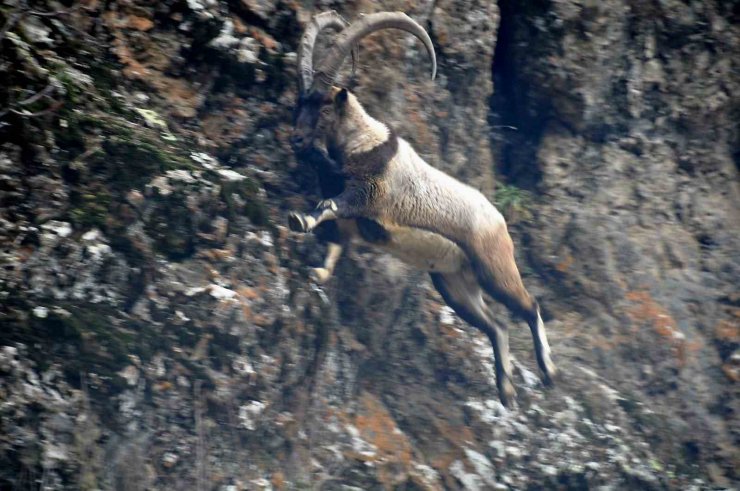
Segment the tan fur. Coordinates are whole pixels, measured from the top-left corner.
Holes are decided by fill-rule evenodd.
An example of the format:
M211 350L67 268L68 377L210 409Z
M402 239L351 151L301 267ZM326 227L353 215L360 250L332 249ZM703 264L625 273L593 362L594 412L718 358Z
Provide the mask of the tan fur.
M464 253L457 245L440 235L424 230L394 225L384 225L385 230L389 233L390 239L388 243L376 246L391 254L410 266L423 271L434 272L456 272L461 270L469 263Z
M366 152L376 147L387 140L389 136L389 128L373 118L365 118L366 113L354 94L349 93L346 107L342 113L333 118L328 135L334 145L346 149L348 154L353 154ZM333 86L330 93L333 100L340 91L339 88Z
M372 243L365 241L360 233L354 220L338 219L338 223L343 237L370 246L393 256L414 269L429 272L458 272L464 269L470 269L469 262L463 251L456 244L437 234L424 230L398 226L393 224L380 224L388 235L388 240L381 243ZM331 244L323 268L332 273L341 249L335 248L336 244Z
M511 304L513 308L523 312L532 312L535 308L535 302L524 287L514 256L514 246L510 236L506 230L492 230L484 229L474 236L473 248L481 259L481 263L485 265L481 274L486 276L484 282L494 286L497 294L491 293L492 296L499 298L507 305Z
M505 405L513 400L514 390L512 383L507 330L494 322L482 296L483 291L505 305L511 312L525 318L532 332L537 358L545 382L550 382L555 373L538 305L524 287L514 257L514 247L502 215L479 191L427 164L405 140L398 138L397 147L391 138L397 138L389 128L368 114L353 94L333 88L331 94L335 109L326 142L340 155L346 179L346 190L335 200L325 200L313 214L294 217L306 232L322 221L346 217L369 219L381 225L387 238L377 246L412 266L430 272L436 287L445 300L461 317L487 334L494 346L499 394ZM391 156L385 153L390 147L395 151Z

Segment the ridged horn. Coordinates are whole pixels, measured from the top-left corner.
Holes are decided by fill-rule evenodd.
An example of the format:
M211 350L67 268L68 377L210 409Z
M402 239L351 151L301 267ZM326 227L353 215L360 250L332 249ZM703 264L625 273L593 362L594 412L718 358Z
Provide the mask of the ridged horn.
M299 87L301 93L305 93L311 86L314 78L313 61L313 53L318 34L326 28L332 28L338 31L342 30L350 24L334 10L315 15L308 24L300 40L297 61L299 76ZM354 74L357 59L357 49L353 49L352 54L352 69Z
M366 36L379 30L391 28L403 30L412 34L423 42L432 63L432 80L436 75L436 59L433 45L429 36L422 26L402 12L381 12L367 15L343 30L328 53L321 62L314 78L311 89L322 93L326 93L335 80L342 65L348 53Z

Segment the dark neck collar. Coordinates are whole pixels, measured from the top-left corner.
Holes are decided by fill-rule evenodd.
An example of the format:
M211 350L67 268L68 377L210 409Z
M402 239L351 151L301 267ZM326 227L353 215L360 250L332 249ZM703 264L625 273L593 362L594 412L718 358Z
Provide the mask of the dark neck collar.
M331 146L328 149L330 156L335 160L341 162L344 173L351 176L364 177L371 177L381 175L386 169L388 164L396 154L398 150L398 138L395 132L390 126L386 125L388 129L388 138L377 146L367 151L346 155L342 149Z

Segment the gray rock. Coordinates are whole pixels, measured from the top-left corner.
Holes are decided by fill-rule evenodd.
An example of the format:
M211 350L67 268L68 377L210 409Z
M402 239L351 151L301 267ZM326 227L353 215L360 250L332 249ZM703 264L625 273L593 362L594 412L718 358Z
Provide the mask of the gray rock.
M664 1L659 7L631 2L489 2L458 0L395 2L223 2L190 0L184 4L135 2L89 6L49 17L29 14L25 22L42 30L11 26L3 41L0 100L15 105L50 84L55 90L22 108L39 116L0 116L0 418L0 487L26 487L21 476L43 476L51 489L301 489L490 488L699 489L734 486L738 481L733 416L738 410L738 198L736 152L738 29L730 8L719 2ZM391 31L363 40L356 91L370 112L391 123L429 162L494 196L497 180L508 185L496 200L509 220L525 282L542 304L560 377L553 389L542 388L525 326L494 305L511 334L520 407L508 411L498 403L489 344L485 338L445 310L425 275L361 246L345 254L333 279L320 288L309 282L308 269L321 261L324 248L314 236L294 236L283 226L287 209L310 208L316 201L313 171L297 165L288 143L295 92L295 50L301 29L314 11L333 8L349 19L381 9L403 9L429 29L437 50L440 76L429 82L426 54L407 33ZM52 14L57 4L42 1L34 9ZM134 16L154 25L139 31Z

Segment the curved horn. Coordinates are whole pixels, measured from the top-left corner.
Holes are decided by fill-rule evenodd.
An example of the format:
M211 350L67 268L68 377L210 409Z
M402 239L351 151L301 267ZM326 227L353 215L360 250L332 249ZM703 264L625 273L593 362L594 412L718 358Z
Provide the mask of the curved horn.
M409 32L423 42L432 63L432 80L436 75L436 59L433 44L426 31L418 23L402 12L382 12L367 15L344 30L320 65L313 82L312 89L325 93L333 83L347 55L355 45L359 43L364 37L376 31L388 28L394 28Z
M300 40L297 61L299 73L299 84L300 92L303 93L311 87L313 80L313 51L318 34L326 28L333 28L340 31L350 24L334 10L313 16L306 28ZM353 71L354 73L357 57L357 49L352 50Z

